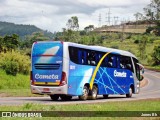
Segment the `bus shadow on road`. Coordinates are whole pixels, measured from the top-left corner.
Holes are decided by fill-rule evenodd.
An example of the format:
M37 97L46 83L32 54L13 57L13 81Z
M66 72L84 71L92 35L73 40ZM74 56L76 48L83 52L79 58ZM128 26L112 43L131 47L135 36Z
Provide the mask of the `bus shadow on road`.
M126 96L116 96L112 95L114 96L110 96L107 98L103 98L103 96L96 97L98 98L96 100L92 100L88 99L84 101L79 99L79 98L75 96L75 98L74 96L71 100L65 101L61 100L60 98L56 101L51 100L50 97L40 97L36 98L38 97L31 98L33 97L29 98L24 98L23 100L27 101L40 102L44 102L48 103L49 102L64 103L70 102L70 103L74 102L72 103L76 102L80 103L78 102L87 102L85 101L93 103L91 102L99 102L103 101L101 102L107 101L105 102L110 101L121 101L125 100L123 101L127 100L131 100L136 97L128 98L124 97Z

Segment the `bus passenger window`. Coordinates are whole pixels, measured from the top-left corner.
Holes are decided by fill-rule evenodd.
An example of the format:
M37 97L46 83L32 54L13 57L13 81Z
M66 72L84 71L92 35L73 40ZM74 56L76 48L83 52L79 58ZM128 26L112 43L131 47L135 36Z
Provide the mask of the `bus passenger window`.
M108 60L107 67L113 67L113 56L108 56Z
M96 65L96 54L93 50L91 53L91 63L92 65Z
M80 49L78 52L78 64L82 64L83 60L82 62L82 51Z
M91 64L90 57L90 52L88 50L87 55L87 64L90 65Z
M97 53L95 59L96 64L98 64L100 59L101 58L99 53Z
M83 50L82 53L82 64L86 64L86 51Z
M126 59L126 69L128 69L133 72L133 68L131 59L132 58L128 57Z
M130 70L132 69L131 66L131 64L126 64L126 68Z
M78 62L78 48L70 46L69 47L69 52L70 60L75 63L78 64L79 60Z
M125 58L122 56L120 56L119 59L119 65L120 69L124 69L125 67Z
M93 51L89 51L88 54L88 58L87 56L88 60L88 64L91 65L96 65L96 53Z

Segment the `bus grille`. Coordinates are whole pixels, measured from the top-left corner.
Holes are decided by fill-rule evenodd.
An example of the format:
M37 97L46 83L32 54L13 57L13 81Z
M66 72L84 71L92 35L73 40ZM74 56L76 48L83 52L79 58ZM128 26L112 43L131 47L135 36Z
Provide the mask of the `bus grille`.
M59 69L60 65L61 64L50 64L41 63L37 64L34 64L35 68L35 69L48 70L55 70Z

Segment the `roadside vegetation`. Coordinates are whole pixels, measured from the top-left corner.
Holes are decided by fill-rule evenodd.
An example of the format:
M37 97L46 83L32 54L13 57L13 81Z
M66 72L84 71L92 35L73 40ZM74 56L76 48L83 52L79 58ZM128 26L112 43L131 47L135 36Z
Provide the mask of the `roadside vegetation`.
M99 111L159 111L160 106L159 101L159 99L154 100L150 99L151 100L145 100L131 101L107 102L103 103L85 104L76 104L56 105L43 105L31 103L27 103L23 105L16 106L12 106L12 109L12 111L40 111L38 110L43 111L96 111L94 110ZM11 106L2 106L4 105L0 106L0 110L7 111Z
M159 111L160 106L159 101L159 99L155 100L147 100L133 101L109 102L102 103L86 104L78 104L54 105L43 105L39 104L27 103L23 105L15 106L0 106L0 110L7 111L12 107L12 110L10 111L31 111L29 112L38 111L52 111L52 115L55 116L62 116L62 115L57 113L60 113L56 111L62 111L60 112L66 111L73 111L73 113L71 112L70 114L74 116L75 115L76 115L76 111L82 112L96 111L95 114L91 113L88 114L94 114L90 116L94 116L94 117L85 117L85 115L87 116L87 113L82 115L81 117L43 117L43 119L53 119L57 120L62 119L87 119L95 119L93 120L100 119L116 119L121 120L125 119L130 120L139 120L143 119L144 120L153 119L153 117L127 117L115 117L117 116L113 117L105 117L105 115L104 113L102 114L101 112L111 112L110 115L116 114L114 112L115 111L124 111L124 114L127 116L127 111L140 111L140 112L142 115L141 111L147 111L145 112L152 111L151 113ZM154 120L158 120L159 119L158 117L154 117ZM100 116L102 115L104 117L96 117L96 116ZM46 115L42 113L42 117L44 115ZM64 112L63 115L67 114ZM36 119L36 118L29 118L32 119ZM37 119L41 119L42 118L38 118ZM75 114L74 113L75 111Z

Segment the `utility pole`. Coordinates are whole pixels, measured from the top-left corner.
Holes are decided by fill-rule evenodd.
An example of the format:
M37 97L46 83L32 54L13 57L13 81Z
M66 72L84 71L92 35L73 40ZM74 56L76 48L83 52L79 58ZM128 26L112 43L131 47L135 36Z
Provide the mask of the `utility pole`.
M98 26L101 27L101 14L99 14L99 22Z
M111 12L109 7L109 10L107 14L107 18L106 16L107 21L105 22L108 22L108 26L110 26L111 20Z
M122 34L121 41L123 42L124 41L124 37L125 27L125 23L126 25L124 18L122 22L121 20L122 30Z
M111 14L110 7L108 13L106 13L107 17L106 16L106 21L108 24L108 28L110 35L111 33L111 25L110 27L111 23L110 25L111 21ZM106 30L107 32L107 29Z
M114 24L116 27L119 17L118 16L114 16Z

